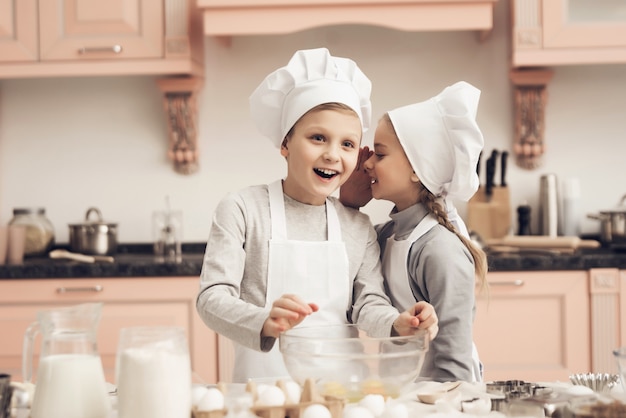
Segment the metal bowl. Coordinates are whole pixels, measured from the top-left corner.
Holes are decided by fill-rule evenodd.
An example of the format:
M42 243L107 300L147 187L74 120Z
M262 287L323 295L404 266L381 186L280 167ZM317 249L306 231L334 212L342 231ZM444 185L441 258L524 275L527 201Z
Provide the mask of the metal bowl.
M573 374L569 376L570 382L575 385L579 385L589 387L595 392L602 393L609 392L611 388L620 382L619 375L615 374L601 373L579 373L577 374Z
M324 396L335 396L344 398L351 402L357 401L368 394L379 394L389 397L398 397L419 375L428 347L429 339L426 332L418 331L414 335L380 338L369 337L353 324L306 327L297 327L281 334L279 339L280 349L288 372L293 379L302 384L308 379L313 379L320 394Z

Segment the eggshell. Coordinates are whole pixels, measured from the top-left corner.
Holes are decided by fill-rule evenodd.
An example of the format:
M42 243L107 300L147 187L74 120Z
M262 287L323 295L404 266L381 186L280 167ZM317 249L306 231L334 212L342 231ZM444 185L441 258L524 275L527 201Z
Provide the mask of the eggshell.
M348 405L344 410L343 414L343 418L375 418L371 411L364 407L357 405Z
M300 402L301 396L301 388L299 384L293 381L285 381L286 399L287 404L296 404Z
M208 388L205 386L193 386L192 389L192 404L193 406L197 406L202 398L209 392Z
M216 388L208 388L207 392L200 400L196 408L200 411L211 411L220 410L224 409L225 405L225 401L224 396L220 390Z
M319 404L314 404L305 408L300 418L333 418L328 408L323 405Z
M276 386L269 386L258 393L257 406L280 406L284 405L286 401L286 397L284 392L280 388Z
M385 400L383 396L379 394L368 394L361 399L358 403L358 405L366 408L376 417L381 415L385 409Z

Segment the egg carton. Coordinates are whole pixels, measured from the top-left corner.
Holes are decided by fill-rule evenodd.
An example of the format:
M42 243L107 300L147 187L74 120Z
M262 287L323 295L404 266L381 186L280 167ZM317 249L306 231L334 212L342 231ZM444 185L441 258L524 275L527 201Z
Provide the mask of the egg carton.
M254 405L250 407L250 411L256 416L260 418L299 418L307 407L314 404L320 404L325 406L330 412L332 418L341 418L343 415L343 410L346 403L345 399L339 397L329 396L320 396L316 391L314 382L308 379L303 386L300 402L296 404L288 404L277 406L266 406ZM194 409L192 412L192 418L225 418L228 414L228 410L200 411ZM250 382L246 387L246 391L252 394L255 401L257 394L255 382ZM284 391L287 391L283 381L279 381L275 384ZM217 384L219 389L225 394L225 386Z

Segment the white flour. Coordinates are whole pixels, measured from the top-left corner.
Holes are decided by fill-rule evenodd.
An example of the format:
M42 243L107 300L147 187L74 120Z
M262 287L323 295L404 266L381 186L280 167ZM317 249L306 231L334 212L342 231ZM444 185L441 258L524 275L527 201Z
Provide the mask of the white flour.
M190 418L192 405L191 390L191 371L189 355L173 352L166 347L152 347L148 348L127 348L119 356L117 383L118 395L118 418Z

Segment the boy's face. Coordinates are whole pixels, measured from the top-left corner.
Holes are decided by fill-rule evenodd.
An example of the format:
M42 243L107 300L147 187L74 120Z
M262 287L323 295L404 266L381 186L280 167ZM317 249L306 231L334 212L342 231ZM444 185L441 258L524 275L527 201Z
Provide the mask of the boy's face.
M416 203L418 198L418 180L402 147L389 121L381 119L376 129L374 141L374 154L363 165L372 179L372 196L376 199L383 199L393 202L400 211Z
M336 190L349 178L357 163L362 132L362 128L358 116L350 111L340 110L313 110L304 115L296 124L292 130L291 137L281 146L281 154L286 158L288 166L288 173L283 185L284 192L291 197L303 203L315 205L324 204L326 198Z

